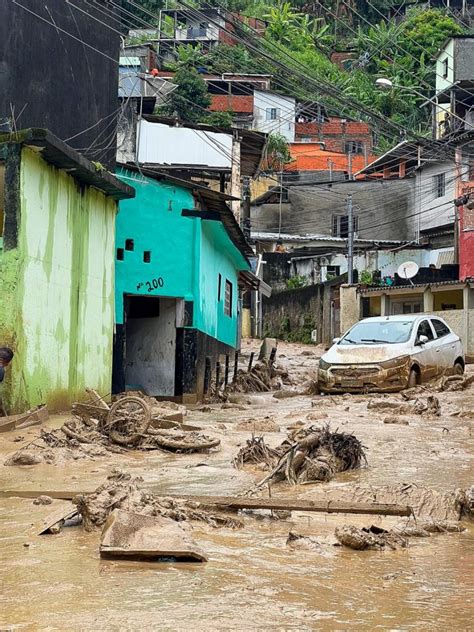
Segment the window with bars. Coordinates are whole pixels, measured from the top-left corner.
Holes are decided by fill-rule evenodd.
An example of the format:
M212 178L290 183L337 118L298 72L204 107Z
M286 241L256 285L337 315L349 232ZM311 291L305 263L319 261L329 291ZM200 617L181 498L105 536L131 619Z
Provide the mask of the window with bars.
M224 314L228 316L232 316L232 308L233 290L233 286L230 281L226 279L225 284L224 308Z
M277 120L277 119L279 115L279 109L277 108L266 108L266 120Z
M364 152L364 143L361 141L349 141L345 143L345 153L356 154L363 154Z
M348 215L332 215L332 236L344 238L348 238L349 234L349 228ZM359 227L358 222L358 216L353 216L353 226L354 238L358 232Z
M438 198L443 197L446 193L446 182L445 173L441 173L433 176L433 182L435 197Z

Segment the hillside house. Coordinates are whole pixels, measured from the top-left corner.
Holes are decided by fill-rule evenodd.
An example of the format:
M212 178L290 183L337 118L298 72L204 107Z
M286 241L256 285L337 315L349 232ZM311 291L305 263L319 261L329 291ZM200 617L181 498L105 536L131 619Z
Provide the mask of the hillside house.
M150 395L186 401L196 401L208 390L211 378L219 371L223 380L229 377L229 367L234 367L235 353L240 346L241 288L258 288L258 280L252 275L249 259L253 254L227 204L231 198L215 191L150 171L122 165L117 174L120 179L135 186L136 198L121 202L117 222L116 259L116 332L114 352L114 392L140 389Z
M133 189L95 166L46 130L31 129L12 134L0 134L0 337L2 345L10 345L16 354L0 394L8 412L20 412L44 402L54 411L69 409L73 401L83 397L85 387L95 388L103 397L110 393L114 323L114 287L115 219L118 201L134 196Z

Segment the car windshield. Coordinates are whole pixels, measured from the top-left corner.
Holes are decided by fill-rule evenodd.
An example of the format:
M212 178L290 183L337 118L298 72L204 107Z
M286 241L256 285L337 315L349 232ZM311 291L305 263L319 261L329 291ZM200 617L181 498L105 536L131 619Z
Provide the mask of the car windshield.
M393 321L387 320L385 321L362 321L355 325L341 340L339 344L343 345L364 344L393 344L402 343L408 341L413 327L413 321Z

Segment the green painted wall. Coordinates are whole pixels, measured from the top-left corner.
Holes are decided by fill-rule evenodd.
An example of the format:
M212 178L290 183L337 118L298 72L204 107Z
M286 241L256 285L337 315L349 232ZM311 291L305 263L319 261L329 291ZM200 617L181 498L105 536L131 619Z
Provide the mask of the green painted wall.
M13 345L16 353L2 395L11 411L18 411L45 401L52 410L66 409L75 398L82 397L85 386L90 386L105 395L110 392L111 382L114 309L114 251L116 202L92 187L80 187L72 176L48 164L34 150L22 148L20 171L20 219L17 248L3 251L1 262L0 297L0 342Z
M194 314L193 327L227 344L235 346L237 337L237 303L238 297L237 278L238 270L246 270L250 267L232 242L220 222L208 221L181 216L182 209L191 209L195 207L194 199L189 189L164 181L159 182L123 168L116 175L137 190L134 199L120 201L116 225L117 247L123 249L123 261L116 260L116 323L123 324L123 293L180 298L194 302ZM224 289L225 277L234 284L232 317L224 315ZM221 302L217 301L219 272L223 279ZM143 259L143 251L151 251L151 263L145 263ZM126 239L133 240L133 251L126 250ZM162 286L153 287L153 279L162 280Z

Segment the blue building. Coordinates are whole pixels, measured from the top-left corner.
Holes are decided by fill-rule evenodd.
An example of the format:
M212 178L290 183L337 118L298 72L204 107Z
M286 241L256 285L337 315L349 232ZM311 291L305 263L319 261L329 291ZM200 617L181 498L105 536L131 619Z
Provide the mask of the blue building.
M194 402L204 394L219 361L224 376L225 366L231 367L240 341L240 292L243 287L255 287L256 280L252 274L249 260L253 253L226 202L233 198L192 183L124 166L119 169L117 177L136 189L136 197L120 203L116 223L116 330L114 350L114 392L130 389L140 389L150 395Z

